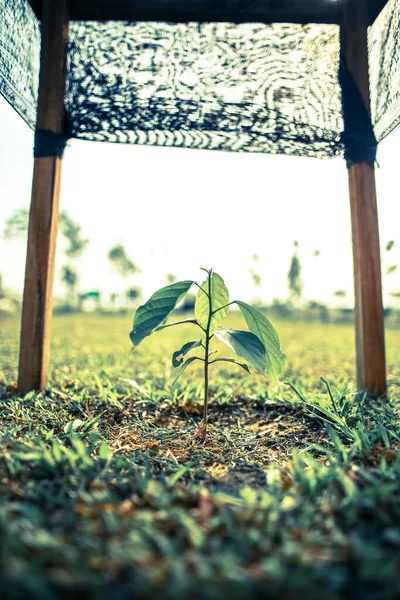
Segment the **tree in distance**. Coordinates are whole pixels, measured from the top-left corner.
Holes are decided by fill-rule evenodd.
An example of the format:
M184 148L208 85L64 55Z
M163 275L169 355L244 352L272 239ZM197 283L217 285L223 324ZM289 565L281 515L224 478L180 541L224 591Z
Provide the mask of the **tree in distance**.
M116 272L118 272L124 279L135 274L140 273L140 269L129 257L125 248L122 244L115 244L109 251L107 257ZM141 292L139 288L135 287L132 287L125 291L128 302L133 301L139 297ZM119 295L114 293L110 296L114 305Z
M67 243L65 254L67 258L67 264L62 266L61 275L61 279L66 289L66 296L67 302L71 303L76 297L76 289L79 282L79 271L76 263L89 243L89 239L82 237L82 229L80 225L70 217L68 211L64 210L60 212L59 221L60 232ZM6 221L3 236L5 240L12 240L20 238L26 235L28 231L29 221L29 212L27 208L23 207L14 211Z
M301 278L301 273L302 267L298 255L297 251L300 244L295 240L294 245L295 251L292 257L288 273L288 281L289 295L291 300L295 299L299 300L301 298L303 291L303 282Z

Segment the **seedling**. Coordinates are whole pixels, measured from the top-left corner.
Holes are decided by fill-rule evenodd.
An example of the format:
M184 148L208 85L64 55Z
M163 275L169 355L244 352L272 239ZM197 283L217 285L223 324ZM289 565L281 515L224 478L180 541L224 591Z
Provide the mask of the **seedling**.
M134 347L138 346L144 338L156 331L183 324L193 324L201 330L201 338L187 343L172 354L172 366L179 369L173 385L189 365L195 361L204 362L204 425L207 425L208 417L209 382L209 365L221 362L234 363L250 374L248 363L253 366L261 373L277 381L286 363L286 356L281 352L278 336L273 326L261 312L242 301L236 300L229 302L229 294L222 277L210 270L203 269L208 275L201 285L191 280L177 282L162 288L153 294L148 301L137 309L130 337ZM198 287L193 318L166 323L167 318L177 304L194 285ZM232 304L236 304L240 309L250 331L243 331L231 329L221 329L220 327ZM210 343L213 337L222 342L247 363L242 363L233 358L222 356L216 356L217 351L210 351ZM191 356L185 359L186 355L198 348L204 348L203 356Z

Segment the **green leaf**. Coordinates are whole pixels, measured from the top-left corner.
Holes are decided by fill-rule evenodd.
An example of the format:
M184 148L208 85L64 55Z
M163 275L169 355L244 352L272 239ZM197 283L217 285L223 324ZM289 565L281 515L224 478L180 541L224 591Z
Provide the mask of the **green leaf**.
M229 293L221 276L216 273L211 273L211 281L212 311L219 311L211 318L211 330L219 328L228 312L229 307L224 306L229 303ZM208 277L203 283L197 294L194 311L195 313L195 317L200 325L205 329L206 329L208 322L209 314L208 281Z
M217 362L227 362L235 364L239 366L245 370L248 374L252 374L251 373L247 364L237 362L235 359L226 357L220 357L210 362L209 364L213 364Z
M180 369L172 384L172 388L176 383L177 381L184 371L193 361L198 360L202 360L198 357L190 357L182 364Z
M168 316L182 297L184 296L193 284L193 281L181 281L165 287L155 292L148 301L137 309L134 318L133 329L130 334L130 338L134 347L138 346L144 338L150 335Z
M259 338L265 346L266 354L266 374L274 380L278 379L286 365L287 361L287 356L280 350L280 344L277 332L267 318L261 312L242 301L235 301L242 313L251 332Z
M193 349L201 346L202 345L202 341L200 339L199 341L189 342L183 345L181 349L179 351L175 351L172 356L172 364L175 368L179 366L183 363L183 356L184 356Z
M264 345L257 336L250 332L230 329L222 329L213 331L215 337L224 343L238 355L249 362L258 369L261 373L265 374L266 368L266 353Z

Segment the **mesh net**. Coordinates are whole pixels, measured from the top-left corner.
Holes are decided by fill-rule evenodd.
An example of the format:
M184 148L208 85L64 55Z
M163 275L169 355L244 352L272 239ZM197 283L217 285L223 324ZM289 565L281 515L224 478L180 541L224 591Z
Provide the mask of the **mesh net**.
M377 139L381 140L393 130L400 123L400 0L390 0L369 31L370 86L372 118Z
M337 27L323 25L195 23L177 24L146 22L71 22L67 85L65 103L70 136L87 140L236 151L277 153L325 158L342 154L343 123L340 86L338 82L339 34ZM37 21L26 0L0 0L0 91L30 126L34 127L39 63L40 31ZM400 121L400 45L398 41L400 18L400 0L391 0L370 30L370 58L372 115L378 140L382 139Z
M66 104L73 135L86 139L226 150L323 155L333 155L338 152L341 126L340 96L337 81L338 40L335 28L318 26L273 25L185 24L139 23L129 25L118 23L73 24L71 31L71 50L69 56L69 74Z
M26 122L30 127L34 127L36 120L37 95L39 76L40 54L40 26L28 3L24 0L0 0L0 92Z

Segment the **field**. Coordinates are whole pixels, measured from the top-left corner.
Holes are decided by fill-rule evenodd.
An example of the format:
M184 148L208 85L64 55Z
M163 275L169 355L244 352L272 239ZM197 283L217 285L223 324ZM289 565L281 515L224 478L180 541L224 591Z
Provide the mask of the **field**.
M309 598L395 599L400 597L400 423L398 413L400 374L400 330L387 330L387 352L390 401L383 403L355 393L354 334L351 325L275 322L289 364L280 385L273 387L265 378L228 367L211 369L210 427L206 439L199 435L203 389L200 370L189 368L173 389L171 353L191 337L190 325L157 333L132 353L128 336L133 317L81 314L54 317L49 385L44 393L16 394L19 325L16 318L0 319L0 402L2 438L0 460L0 597L5 599L106 598L198 599ZM230 316L231 325L239 325L239 316Z

